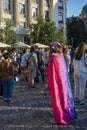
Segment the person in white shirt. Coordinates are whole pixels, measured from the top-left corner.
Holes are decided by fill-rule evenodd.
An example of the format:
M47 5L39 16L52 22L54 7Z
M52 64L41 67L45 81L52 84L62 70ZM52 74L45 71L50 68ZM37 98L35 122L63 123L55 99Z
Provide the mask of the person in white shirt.
M87 78L87 43L81 43L78 48L73 61L74 73L74 96L76 103L80 103L80 105L86 105L85 98L85 93Z
M68 48L63 48L63 53L66 65L68 72L70 72L70 70L71 58L68 52Z

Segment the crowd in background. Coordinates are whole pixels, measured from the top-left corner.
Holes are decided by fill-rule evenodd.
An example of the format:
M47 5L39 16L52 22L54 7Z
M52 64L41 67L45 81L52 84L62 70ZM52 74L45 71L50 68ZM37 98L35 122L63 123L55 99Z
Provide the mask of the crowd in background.
M42 49L37 46L31 46L30 50L28 49L23 48L19 49L11 49L8 51L7 49L3 49L1 50L0 59L0 95L3 96L4 101L9 103L13 101L13 95L14 81L22 83L23 82L26 80L28 83L28 87L30 88L34 87L33 88L37 87L35 86L36 82L38 84L42 82L44 83L46 80L46 74L48 66L49 60L49 48ZM78 49L79 47L75 49L73 47L69 46L64 46L63 49L63 53L66 64L66 66L69 74L74 72L74 97L77 103L84 104L86 103L83 101L85 97L85 93L87 78L87 43L83 44L82 42L82 46ZM78 52L79 50L79 54ZM82 73L80 73L81 71ZM81 74L81 76L79 75Z

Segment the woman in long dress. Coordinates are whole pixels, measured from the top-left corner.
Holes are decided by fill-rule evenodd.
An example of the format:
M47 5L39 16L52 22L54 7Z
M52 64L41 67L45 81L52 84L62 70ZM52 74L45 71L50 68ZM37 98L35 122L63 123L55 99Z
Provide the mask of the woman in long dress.
M74 96L75 102L82 106L83 106L87 105L86 98L85 100L86 89L87 75L87 43L83 43L83 42L79 44L78 48L74 57L73 61L74 75L73 74L74 78Z
M52 101L53 110L54 114L54 118L53 123L63 124L67 125L69 122L71 120L76 118L76 112L73 99L72 93L71 86L68 74L67 68L65 63L64 58L62 51L62 47L60 43L59 42L55 42L50 44L50 56L48 68L47 74L48 82L48 86L50 90L50 93Z

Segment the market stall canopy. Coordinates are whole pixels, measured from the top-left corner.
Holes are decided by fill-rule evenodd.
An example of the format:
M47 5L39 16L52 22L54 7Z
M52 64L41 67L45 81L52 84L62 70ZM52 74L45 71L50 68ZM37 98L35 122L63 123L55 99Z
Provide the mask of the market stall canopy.
M5 48L10 47L12 46L1 42L0 43L0 48Z
M36 43L31 46L38 46L40 48L49 48L49 46L39 43Z
M22 42L17 42L19 43L14 43L14 47L21 48L30 48L30 46Z

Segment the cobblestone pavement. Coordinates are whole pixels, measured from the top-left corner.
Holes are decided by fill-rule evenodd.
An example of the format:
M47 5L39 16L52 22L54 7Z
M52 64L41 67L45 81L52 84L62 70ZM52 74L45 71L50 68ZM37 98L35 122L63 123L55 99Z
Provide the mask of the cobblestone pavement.
M53 118L52 108L51 103L49 92L49 90L46 90L46 95L48 96L44 97L42 96L41 91L44 87L44 84L37 85L37 88L31 88L33 89L28 88L28 84L26 82L21 85L17 83L15 84L14 91L14 102L11 104L4 103L2 99L0 99L0 130L87 130L87 106L82 107L78 105L76 105L77 115L78 113L78 117L77 119L70 122L68 126L62 125L50 124L49 120ZM71 77L71 81L72 83L72 79ZM87 97L86 98L87 100Z

